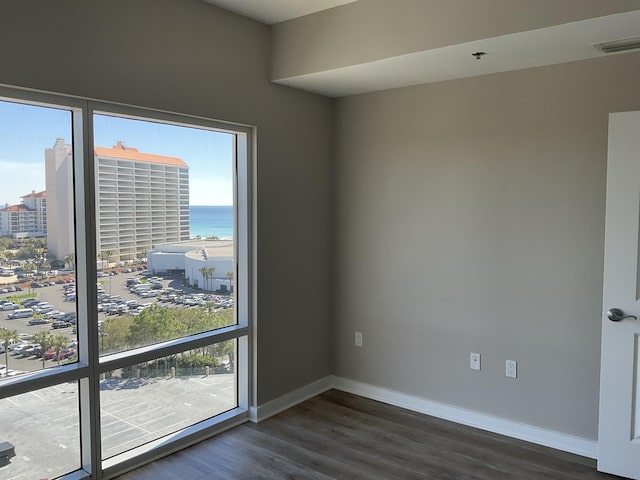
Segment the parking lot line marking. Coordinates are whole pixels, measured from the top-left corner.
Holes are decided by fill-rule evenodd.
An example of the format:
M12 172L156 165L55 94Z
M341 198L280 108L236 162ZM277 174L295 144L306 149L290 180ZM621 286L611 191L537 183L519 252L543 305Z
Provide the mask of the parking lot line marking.
M172 416L176 415L176 413L174 412L170 412L172 413L162 416L164 417L159 417L148 421L146 422L140 423L141 426L150 424L151 423L155 422L162 419L163 420Z
M181 421L171 425L166 426L157 431L156 433L162 432L164 430L169 430L169 431L158 436L162 436L179 431L179 430L187 427L197 422L195 422L191 419L183 419ZM179 427L177 426L182 425L184 426Z
M106 414L111 416L116 419L134 428L137 428L141 430L146 433L151 433L145 429L134 424L109 412L105 412ZM107 438L109 437L104 437Z
M14 404L15 406L20 408L22 406L16 402L11 398L7 398L7 400Z
M79 415L77 414L70 414L62 417L58 417L53 420L57 421L60 421L65 420L72 417L76 417Z
M29 392L30 394L34 396L40 400L44 401L45 400L44 398L40 396L36 393L32 391L33 392Z
M143 415L145 415L163 408L162 406L157 406L159 407L154 407L156 408L146 410L137 414L131 415L127 418L131 419ZM166 415L161 418L165 418L171 415Z
M127 432L131 430L134 430L138 427L132 426L123 430L119 430L119 431L112 434L108 435L102 437L102 441L103 441L114 436ZM145 432L148 434L150 434L150 432Z
M115 404L124 402L128 402L130 400L127 398L123 398L111 402L109 403L102 403L102 409L104 410L105 408Z
M184 428L186 428L193 424L192 420L182 420L182 421L148 434L150 437L147 441L140 438L133 439L128 441L122 442L112 447L107 448L104 452L113 452L111 451L122 452L128 450L127 444L132 444L135 446L139 446L149 442L177 432ZM171 431L164 433L159 433L171 427ZM175 427L184 423L184 425L176 429ZM129 429L123 431L128 431Z
M112 414L115 413L119 413L132 408L140 407L144 407L145 403L143 402L139 402L141 403L137 403L115 410L110 411L112 412L107 412Z

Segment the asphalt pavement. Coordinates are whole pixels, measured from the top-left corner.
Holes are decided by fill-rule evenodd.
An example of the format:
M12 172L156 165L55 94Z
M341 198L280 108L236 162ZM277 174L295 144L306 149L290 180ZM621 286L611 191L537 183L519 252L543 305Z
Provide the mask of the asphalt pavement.
M236 407L236 383L234 373L141 379L110 378L101 381L100 388L103 457L107 458ZM0 478L4 480L26 480L41 478L53 478L77 469L80 463L79 417L77 383L72 382L0 400L0 441L9 441L15 446L16 454L8 465L0 468ZM8 319L9 311L0 311L0 326L30 335L42 329L67 336L70 341L76 339L71 327L53 330L51 324L28 326L28 319ZM97 279L106 293L120 295L123 300L136 300L140 303L153 303L157 298L142 299L126 290L126 279L136 274L121 274ZM58 310L66 312L75 311L75 303L64 301L62 284L33 289L40 301L49 302ZM10 370L31 371L42 369L42 360L34 357L20 358L9 354ZM162 280L163 285L182 289L178 278ZM57 366L57 361L45 361L47 367ZM96 321L107 318L105 314L98 312ZM12 294L1 294L0 298L11 298ZM4 354L1 354L0 363L4 364ZM20 294L30 293L26 290Z

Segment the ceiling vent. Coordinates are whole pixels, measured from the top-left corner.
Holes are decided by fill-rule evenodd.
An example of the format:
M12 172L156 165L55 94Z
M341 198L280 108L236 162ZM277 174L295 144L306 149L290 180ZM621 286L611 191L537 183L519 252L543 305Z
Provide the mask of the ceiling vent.
M637 37L632 37L623 39L593 44L594 47L600 51L606 54L640 49L640 36L635 36Z

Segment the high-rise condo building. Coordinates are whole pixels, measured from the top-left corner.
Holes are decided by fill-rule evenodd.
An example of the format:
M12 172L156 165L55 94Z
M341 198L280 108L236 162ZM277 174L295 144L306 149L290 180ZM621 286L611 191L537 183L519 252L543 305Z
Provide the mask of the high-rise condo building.
M9 235L15 238L36 237L41 237L46 236L47 232L47 209L46 211L47 200L45 191L39 192L33 191L29 194L21 197L22 201L20 204L12 205L8 205L0 209L0 236L4 236Z
M118 142L113 148L95 147L97 251L99 258L110 262L144 257L154 245L189 240L189 179L188 166L182 159L139 152L136 148L128 147L122 142ZM48 247L60 259L74 251L72 222L65 220L63 226L60 217L56 218L61 212L72 215L73 190L71 186L72 158L71 147L58 138L54 147L45 151L46 176L49 213L48 220L50 241ZM50 235L55 230L57 235Z

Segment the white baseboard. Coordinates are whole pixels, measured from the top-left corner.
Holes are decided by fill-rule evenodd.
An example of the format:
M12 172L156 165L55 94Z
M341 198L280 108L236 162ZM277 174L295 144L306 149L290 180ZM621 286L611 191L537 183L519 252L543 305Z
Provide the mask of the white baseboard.
M542 428L481 413L433 401L384 388L371 385L340 377L333 377L333 388L417 412L514 438L591 458L597 458L597 442L590 440Z
M333 387L333 376L328 376L312 383L257 407L251 407L249 412L250 416L250 421L256 423L264 420L285 410L305 401L330 389Z
M594 459L597 458L597 441L590 440L482 413L433 401L423 398L360 382L341 377L327 376L317 381L284 395L256 408L252 407L249 412L251 421L257 423L322 393L332 388L435 417L548 447Z

